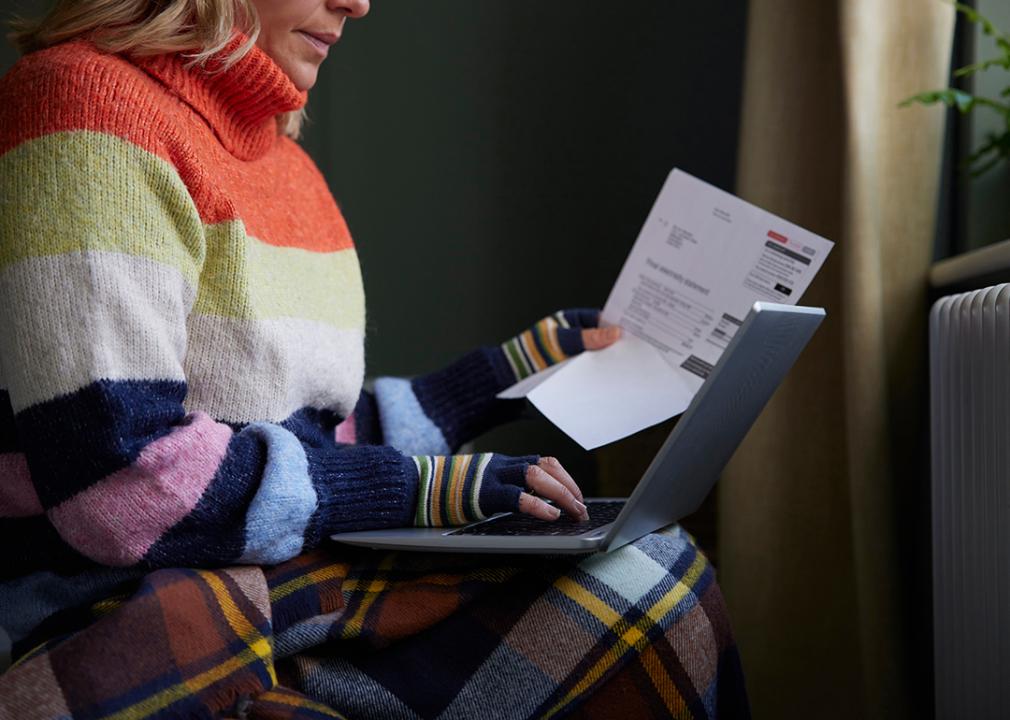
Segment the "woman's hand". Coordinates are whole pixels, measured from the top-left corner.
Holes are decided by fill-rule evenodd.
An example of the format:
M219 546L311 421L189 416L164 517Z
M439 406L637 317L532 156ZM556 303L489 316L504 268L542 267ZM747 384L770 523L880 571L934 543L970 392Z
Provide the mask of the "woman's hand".
M576 520L588 520L588 514L582 493L575 481L555 457L543 457L536 464L528 465L525 477L526 487L536 493L522 492L519 497L518 508L520 512L545 520L554 520L558 518L562 508ZM557 506L550 505L541 498L551 499Z
M600 311L593 309L571 309L559 311L541 320L530 328L502 344L501 349L517 381L587 350L600 350L614 343L620 338L621 330L618 326L599 328Z
M556 520L563 510L577 520L587 520L588 516L581 491L573 479L555 458L534 456L514 457L498 454L487 453L475 455L436 456L417 456L413 458L419 473L418 498L415 525L425 527L459 525L483 519L500 512L520 512L548 521ZM557 506L549 505L544 499L553 501Z

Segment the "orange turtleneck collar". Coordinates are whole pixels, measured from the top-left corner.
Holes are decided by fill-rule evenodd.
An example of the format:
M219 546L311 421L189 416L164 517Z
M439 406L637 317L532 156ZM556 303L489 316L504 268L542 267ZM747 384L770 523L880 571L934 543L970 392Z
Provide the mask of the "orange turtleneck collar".
M223 59L247 41L247 37L238 32L230 44L204 66L189 67L184 53L130 58L134 63L159 80L204 118L226 149L239 159L248 160L256 159L268 151L277 139L276 116L300 109L305 105L308 93L298 90L277 64L259 48L255 46L230 68L220 69Z

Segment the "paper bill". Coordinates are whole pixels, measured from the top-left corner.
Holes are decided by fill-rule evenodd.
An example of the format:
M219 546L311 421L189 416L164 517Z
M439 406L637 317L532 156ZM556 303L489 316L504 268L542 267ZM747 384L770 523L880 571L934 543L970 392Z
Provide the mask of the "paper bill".
M676 169L669 176L638 237L603 308L602 323L621 325L626 336L609 350L578 355L544 381L533 380L526 396L543 414L588 450L614 441L685 411L756 300L795 305L816 275L833 246L831 242Z

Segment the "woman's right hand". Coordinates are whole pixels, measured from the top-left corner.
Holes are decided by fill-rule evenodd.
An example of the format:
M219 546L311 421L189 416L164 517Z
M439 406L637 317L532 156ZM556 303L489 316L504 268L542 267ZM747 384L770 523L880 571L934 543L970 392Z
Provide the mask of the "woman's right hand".
M588 520L588 514L582 493L575 481L555 457L541 457L536 464L528 465L525 476L526 488L537 493L521 492L518 502L518 511L546 520L556 520L560 515L560 507L574 518L580 520ZM550 505L540 498L551 499L557 506Z
M418 499L415 526L436 526L459 525L480 520L500 512L519 512L548 521L556 520L563 510L577 520L587 520L588 515L581 491L573 479L556 458L533 456L514 457L493 453L472 455L438 456L415 456L414 460L419 472Z

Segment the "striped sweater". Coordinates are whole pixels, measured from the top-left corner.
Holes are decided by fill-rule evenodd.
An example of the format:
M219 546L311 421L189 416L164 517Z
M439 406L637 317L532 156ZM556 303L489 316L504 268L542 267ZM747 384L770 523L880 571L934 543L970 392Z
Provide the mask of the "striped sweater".
M410 525L418 515L418 463L410 456L449 453L471 437L515 414L516 406L493 396L517 374L500 348L479 349L445 370L410 381L389 378L377 380L375 394L362 393L364 298L356 253L346 225L319 171L294 141L278 135L276 116L300 108L306 99L258 48L226 70L205 73L173 55L131 58L103 53L85 41L74 41L26 56L0 82L0 536L5 556L0 577L21 577L33 571L109 566L140 568L281 562L340 530Z

